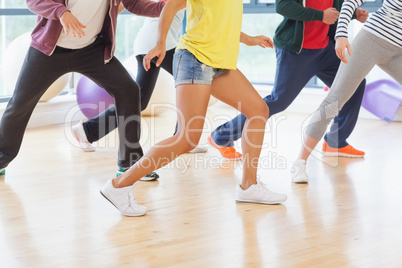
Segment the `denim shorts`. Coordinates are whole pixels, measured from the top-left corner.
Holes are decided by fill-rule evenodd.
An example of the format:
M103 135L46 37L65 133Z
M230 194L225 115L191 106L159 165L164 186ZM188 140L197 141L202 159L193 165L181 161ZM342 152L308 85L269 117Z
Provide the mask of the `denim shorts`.
M192 53L187 50L183 49L177 49L174 55L173 64L173 74L175 82L175 86L183 84L194 84L211 85L213 79L221 75L227 71L227 69L220 69L211 67L199 61Z

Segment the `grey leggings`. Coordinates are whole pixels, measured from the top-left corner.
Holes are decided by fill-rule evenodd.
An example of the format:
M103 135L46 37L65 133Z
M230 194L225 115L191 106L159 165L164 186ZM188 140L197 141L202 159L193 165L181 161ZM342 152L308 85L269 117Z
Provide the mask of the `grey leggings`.
M327 127L332 120L338 113L346 102L350 99L358 86L364 78L372 69L376 65L377 65L402 85L402 48L392 44L363 29L362 29L355 38L351 44L352 56L348 58L348 64L341 63L333 84L327 96L320 105L318 109L313 115L306 129L306 135L307 135L319 141L326 131Z

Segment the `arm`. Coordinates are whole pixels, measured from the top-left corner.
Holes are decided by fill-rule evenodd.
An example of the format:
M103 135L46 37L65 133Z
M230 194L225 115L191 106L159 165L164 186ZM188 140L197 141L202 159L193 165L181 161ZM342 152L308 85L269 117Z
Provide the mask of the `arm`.
M333 24L338 20L339 12L333 7L329 8L323 11L311 8L305 8L302 4L298 3L294 0L276 0L276 12L289 19L297 21L321 21L327 24Z
M164 7L166 2L162 1L156 2L148 0L122 0L121 3L123 4L124 8L128 10L130 12L136 15L150 17L159 17L163 8Z
M166 51L165 47L167 34L174 18L175 14L185 6L187 0L169 0L166 4L161 14L159 22L158 34L157 45L151 50L148 53L144 58L143 63L145 70L149 70L150 66L150 61L155 57L159 57L155 65L159 67L163 60L165 56Z
M59 20L63 14L64 13L68 10L66 6L61 3L56 3L55 1L51 0L44 0L40 1L36 0L26 0L26 4L28 9L32 12L40 16L50 20Z
M335 38L342 37L348 38L348 33L347 29L349 24L352 19L353 15L358 7L366 1L367 0L348 0L343 3L342 6L336 33ZM357 13L356 16L358 15Z
M359 6L365 2L365 0L350 0L343 3L335 37L336 42L335 47L336 53L339 59L344 63L348 63L346 52L351 56L351 49L350 44L348 40L348 31L347 29L355 11ZM359 19L356 14L357 19Z
M314 9L310 8L305 8L302 4L298 3L294 0L276 0L276 5L275 3L276 11L277 13L289 19L299 21L313 21L315 20L322 21L324 16L324 11Z
M248 46L255 46L257 45L263 48L268 48L266 47L273 48L273 44L274 45L271 39L267 37L262 35L258 36L250 36L242 32L241 33L240 38L240 42L245 44Z
M68 35L71 32L74 37L78 36L79 37L85 36L83 29L87 27L80 23L76 17L70 13L70 11L63 4L48 0L40 1L31 0L27 0L26 3L29 10L47 19L52 20L59 20L63 27L64 32Z

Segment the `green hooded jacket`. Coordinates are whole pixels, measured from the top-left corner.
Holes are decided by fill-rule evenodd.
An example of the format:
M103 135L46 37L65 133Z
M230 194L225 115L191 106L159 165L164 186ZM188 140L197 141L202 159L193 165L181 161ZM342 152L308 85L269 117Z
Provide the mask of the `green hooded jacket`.
M276 12L284 17L283 21L278 25L273 39L275 46L297 53L301 52L303 40L304 26L304 21L322 21L324 12L319 10L305 7L306 3L306 0L276 0ZM328 34L330 38L334 39L337 23L331 25ZM334 0L333 7L340 11L342 6L343 0Z

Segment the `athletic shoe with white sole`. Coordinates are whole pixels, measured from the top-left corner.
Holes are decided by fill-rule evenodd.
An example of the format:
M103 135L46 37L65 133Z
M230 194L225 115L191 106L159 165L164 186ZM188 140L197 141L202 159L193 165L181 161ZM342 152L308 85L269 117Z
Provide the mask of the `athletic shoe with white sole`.
M142 181L153 181L158 179L159 177L159 176L156 172L152 172L148 174L140 179ZM116 174L116 177L118 177L120 176L128 170L129 168L118 167Z
M147 211L147 208L143 206L137 204L133 192L133 186L131 186L120 188L115 188L112 183L112 179L109 179L99 192L123 214L123 215L132 217L144 215Z
M361 158L365 156L365 152L356 149L352 146L349 143L347 146L340 148L336 148L330 147L326 141L324 141L322 148L323 154L324 152L323 156L332 157L346 157L357 158Z
M0 169L0 175L4 175L5 173L5 168L1 168L3 169Z
M95 147L87 140L87 137L84 130L82 121L79 122L79 123L73 126L72 127L72 132L79 143L81 149L86 152L91 152L95 151Z
M240 185L237 186L236 191L236 201L239 202L251 203L270 204L277 204L285 202L287 198L286 194L281 194L273 192L267 188L268 187L257 178L257 184L254 184L247 189L248 190L243 190Z
M307 183L309 180L308 173L307 175L306 168L306 161L302 159L297 159L293 164L291 168L291 173L292 181L296 183Z

